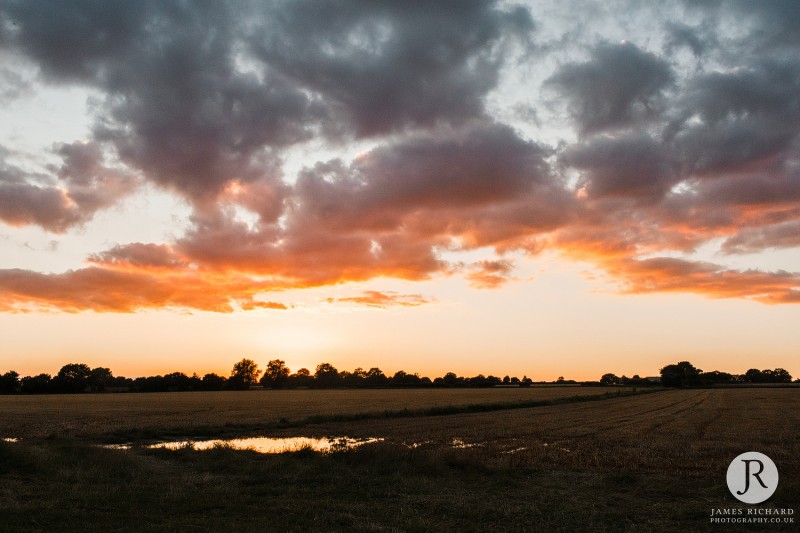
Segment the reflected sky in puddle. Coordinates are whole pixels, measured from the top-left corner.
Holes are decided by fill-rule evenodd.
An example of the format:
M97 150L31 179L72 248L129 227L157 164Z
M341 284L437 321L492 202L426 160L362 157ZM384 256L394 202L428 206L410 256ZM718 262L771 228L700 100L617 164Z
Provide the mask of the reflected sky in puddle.
M458 438L454 438L451 443L452 448L459 448L463 449L483 446L483 443L467 443L463 440Z
M190 446L197 450L205 450L220 446L228 447L239 450L250 450L266 454L275 454L296 451L303 449L308 449L318 452L327 452L352 448L369 443L383 441L379 438L367 438L357 439L345 437L312 438L306 437L273 438L268 437L251 437L247 438L202 440L197 441L187 440L162 442L148 445L147 448L161 448L175 450ZM121 445L108 445L107 448L118 449L129 449L132 445L125 444Z

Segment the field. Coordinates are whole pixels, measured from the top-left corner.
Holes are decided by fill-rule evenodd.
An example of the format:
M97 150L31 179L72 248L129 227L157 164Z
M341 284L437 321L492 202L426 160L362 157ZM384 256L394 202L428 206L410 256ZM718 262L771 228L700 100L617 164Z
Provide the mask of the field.
M190 394L123 396L134 404L119 403L115 396L76 396L57 406L60 397L1 398L0 424L3 434L25 436L19 443L0 443L0 530L237 531L340 531L797 531L797 522L738 525L709 523L710 509L749 508L731 497L724 479L729 462L741 452L753 450L767 454L778 466L781 478L776 493L759 508L800 509L800 390L787 388L669 390L634 396L612 396L532 407L426 416L422 410L432 406L500 403L506 408L527 400L563 399L592 390L569 388L535 389L527 390L401 391L300 391L291 401L289 392L254 391L204 398ZM176 428L229 431L276 436L329 436L380 437L383 441L325 455L303 451L272 456L221 447L204 451L187 448L175 451L134 447L130 450L100 449L90 443L106 441L107 434L134 436L137 423L149 426L148 439L160 423L167 436ZM371 411L374 416L351 420L333 415ZM264 424L277 418L304 420L296 424ZM205 417L199 426L188 424L188 418ZM410 410L383 417L380 411ZM287 407L275 410L281 400Z
M567 387L431 389L327 390L267 390L136 394L70 395L30 395L0 396L0 437L88 436L137 429L152 429L155 436L169 427L189 434L206 429L213 431L228 427L268 427L282 421L301 421L311 417L321 418L360 413L380 414L388 411L421 410L439 407L545 401L576 396L606 395L608 387Z

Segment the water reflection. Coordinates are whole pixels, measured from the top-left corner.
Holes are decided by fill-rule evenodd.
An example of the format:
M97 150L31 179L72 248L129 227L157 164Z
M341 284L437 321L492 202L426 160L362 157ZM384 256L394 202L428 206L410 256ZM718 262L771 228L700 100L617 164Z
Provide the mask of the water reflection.
M463 440L458 438L453 438L451 444L452 448L461 448L463 449L483 446L483 443L468 443Z
M174 450L189 447L198 450L205 450L220 446L228 447L239 450L250 450L266 454L275 454L309 449L318 452L328 452L353 448L364 444L381 441L381 438L362 438L358 439L346 437L313 438L305 437L273 438L269 437L250 437L250 438L205 440L199 441L187 440L162 442L148 445L147 448L162 448ZM119 449L129 449L131 445L109 445L108 448Z

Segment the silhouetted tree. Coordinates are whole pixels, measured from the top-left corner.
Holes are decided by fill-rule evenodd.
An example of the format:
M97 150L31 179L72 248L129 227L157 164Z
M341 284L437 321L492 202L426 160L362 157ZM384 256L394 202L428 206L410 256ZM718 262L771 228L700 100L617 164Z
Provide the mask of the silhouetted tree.
M600 379L600 383L607 385L615 385L620 382L620 378L612 373L605 373Z
M0 394L11 394L17 392L20 384L19 379L19 374L15 371L11 370L0 376Z
M500 379L493 376L487 377L481 374L473 377L466 380L468 385L472 387L488 387L493 386L500 383Z
M261 382L265 387L278 388L286 387L288 378L290 374L290 370L286 365L285 361L279 359L275 359L268 362L263 376Z
M772 377L775 383L791 383L792 379L791 374L786 370L781 368L777 368L772 371Z
M167 391L167 383L164 377L165 376L158 375L154 376L138 377L133 380L132 390L136 392L163 392Z
M288 385L291 387L303 387L303 388L312 386L314 379L311 375L310 371L306 368L301 368L294 373L290 375L288 379Z
M338 386L340 382L339 371L329 363L322 363L317 366L314 374L315 382L315 386L322 388L329 388Z
M741 378L742 381L752 383L758 383L763 382L764 378L762 371L754 368L746 371L744 375Z
M456 387L464 385L464 378L458 377L454 372L447 372L441 379L441 384L446 387Z
M228 388L239 390L247 389L252 385L256 383L261 372L258 368L258 366L252 359L244 358L234 365L228 383Z
M365 379L367 385L371 387L380 387L388 385L388 379L381 369L376 367L372 367L366 372Z
M792 377L786 369L778 368L773 370L765 369L766 370L750 369L740 378L743 382L755 383L789 383L792 381Z
M133 383L133 379L122 376L113 376L109 381L106 386L107 391L113 388L119 391L131 390Z
M104 391L107 386L109 386L113 379L113 374L109 368L98 367L90 370L87 380L87 385L92 392L99 392Z
M417 373L411 374L404 372L406 371L398 370L388 381L389 384L394 387L422 387L431 385L430 378L422 377Z
M26 376L21 379L21 390L23 393L38 394L52 392L52 388L51 384L52 380L51 375L44 373L34 376Z
M730 383L735 382L736 378L732 374L724 372L718 371L712 371L710 372L705 372L700 375L700 382L707 384Z
M52 386L55 391L69 393L78 393L86 391L89 385L89 379L91 374L91 370L89 366L85 364L72 363L63 366L52 380Z
M695 367L689 361L683 361L676 364L668 365L661 369L661 384L666 387L680 387L695 386L701 384L700 375L703 371Z
M163 376L164 386L165 390L170 391L188 391L193 389L193 379L181 372L173 372Z
M363 368L359 367L350 372L342 371L339 374L341 382L345 387L354 388L362 388L367 386L367 373Z
M225 386L227 379L214 373L207 373L202 378L200 386L202 390L211 391L215 391L222 390Z

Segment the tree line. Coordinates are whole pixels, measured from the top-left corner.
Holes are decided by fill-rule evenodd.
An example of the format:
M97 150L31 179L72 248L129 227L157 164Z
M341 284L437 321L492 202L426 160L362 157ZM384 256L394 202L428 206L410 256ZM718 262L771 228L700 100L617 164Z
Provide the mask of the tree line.
M399 370L390 377L376 367L365 370L359 367L351 371L340 371L328 362L317 365L314 373L304 367L293 373L282 359L269 360L263 372L253 359L244 358L234 365L229 376L208 373L202 376L175 372L162 375L132 378L117 376L107 367L92 368L84 363L72 363L65 365L53 376L45 373L22 377L13 370L0 375L0 394L22 393L27 394L105 392L149 392L245 390L258 385L271 389L326 388L477 387L513 386L530 387L533 382L531 378L485 376L481 374L473 377L459 376L452 372L433 379ZM724 384L771 383L792 383L792 376L784 369L751 369L740 375L717 371L706 372L685 361L663 367L658 378L629 377L606 373L596 382L582 383L623 386L697 387ZM556 384L576 384L577 382L559 377Z
M200 376L195 373L190 376L182 372L176 372L160 375L131 378L113 375L111 369L104 367L93 368L83 363L72 363L65 365L54 375L44 373L32 376L21 377L13 370L0 375L0 394L22 393L27 394L105 392L151 392L245 390L257 385L274 389L311 388L383 388L412 387L489 387L501 385L527 387L532 384L532 378L485 376L463 377L450 372L441 377L432 379L400 370L389 377L376 366L367 370L358 367L352 371L340 371L329 363L318 364L314 373L303 367L293 373L282 359L269 360L263 372L253 359L244 358L233 365L230 375L226 376L210 373Z
M675 364L668 365L660 370L660 385L667 387L700 387L724 384L746 384L769 383L776 384L792 382L792 375L786 370L781 368L760 370L753 368L742 374L733 374L716 370L705 372L686 360ZM625 376L619 377L611 373L606 373L600 379L601 384L616 385L647 385L649 378L641 378L637 375L630 378ZM800 382L800 379L794 381Z

